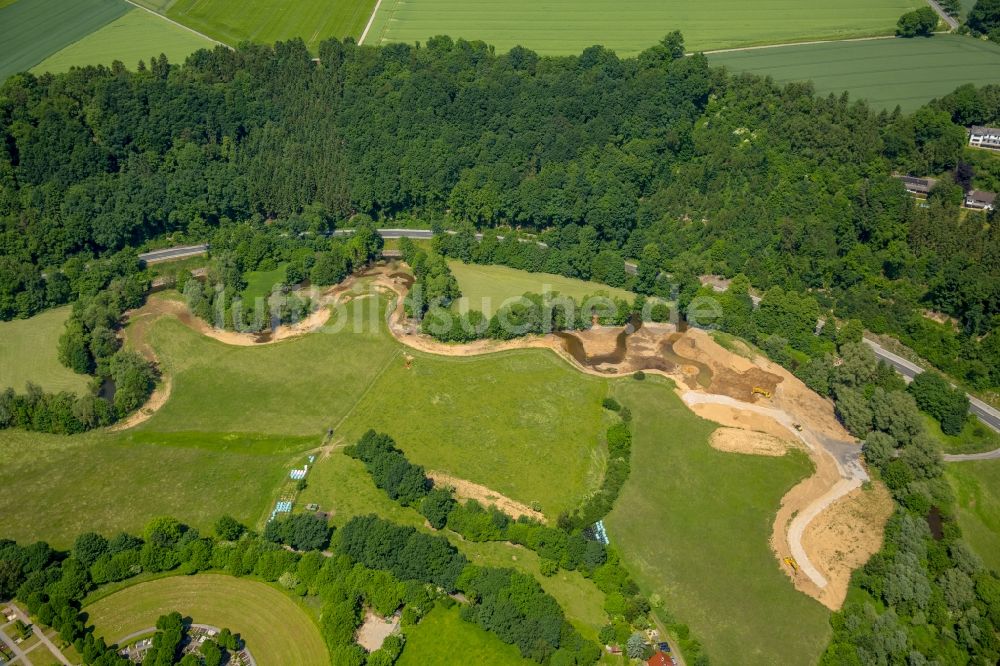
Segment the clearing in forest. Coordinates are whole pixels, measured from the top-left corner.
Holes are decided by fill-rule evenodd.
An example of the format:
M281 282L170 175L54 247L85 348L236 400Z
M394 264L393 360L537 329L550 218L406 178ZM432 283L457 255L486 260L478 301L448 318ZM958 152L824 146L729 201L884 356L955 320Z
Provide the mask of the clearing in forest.
M956 495L958 507L958 520L964 538L983 559L986 566L995 570L1000 570L1000 460L985 460L945 464L946 475L951 483Z
M51 72L55 73L67 71L73 66L100 65L110 66L114 60L122 61L129 69L135 68L139 60L149 63L152 58L164 53L172 64L183 62L188 55L201 48L213 48L216 44L208 39L142 9L134 8L128 13L46 58L32 69L33 73Z
M518 44L546 55L572 55L598 43L624 56L634 55L653 45L674 29L683 32L688 50L704 50L819 39L837 39L893 33L899 15L924 4L918 0L846 0L834 3L811 0L706 0L699 2L651 0L617 3L610 0L555 0L543 3L526 0L383 0L365 44L425 41L434 34L487 42L503 53Z
M898 104L904 112L910 112L934 98L944 96L966 82L980 85L1000 82L1000 44L954 35L937 35L931 38L877 40L798 45L710 54L709 61L712 65L723 66L735 72L747 72L771 77L779 83L812 81L817 92L839 94L846 90L854 99L865 99L872 108L893 110Z
M330 663L327 649L316 624L304 608L270 585L248 579L216 574L200 574L193 576L174 576L136 584L101 599L85 607L96 633L110 643L132 633L155 625L160 616L176 611L196 622L230 629L241 636L259 664L296 664L304 666L321 666Z

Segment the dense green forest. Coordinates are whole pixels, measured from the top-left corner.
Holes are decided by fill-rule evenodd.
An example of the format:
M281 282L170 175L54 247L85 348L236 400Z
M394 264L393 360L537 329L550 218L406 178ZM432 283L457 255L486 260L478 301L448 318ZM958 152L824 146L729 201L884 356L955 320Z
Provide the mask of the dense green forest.
M537 232L558 252L522 260L554 272L621 282L615 258L639 259L649 293L661 269L682 285L700 273L745 274L756 288L810 290L838 315L860 318L868 329L897 335L937 365L979 389L1000 386L1000 337L996 333L1000 285L998 229L982 213L960 214L954 193L970 183L962 125L1000 120L1000 88L965 88L908 116L875 112L844 97L816 97L808 84L777 86L768 80L710 69L703 56L684 57L681 35L673 34L633 60L596 46L574 57L544 58L520 47L498 56L485 44L438 37L418 46L395 44L375 49L333 40L321 44L318 64L299 41L197 52L182 67L158 58L131 73L122 66L86 68L55 76L15 75L0 90L0 318L23 317L78 296L77 276L89 261L162 236L207 239L227 220L265 226L270 219L292 220L292 227L321 232L359 212L380 220L412 216L448 224L504 225ZM926 207L917 207L891 177L892 172L951 174ZM943 312L958 321L954 328L921 316L922 309ZM334 256L325 262L334 274L341 263Z

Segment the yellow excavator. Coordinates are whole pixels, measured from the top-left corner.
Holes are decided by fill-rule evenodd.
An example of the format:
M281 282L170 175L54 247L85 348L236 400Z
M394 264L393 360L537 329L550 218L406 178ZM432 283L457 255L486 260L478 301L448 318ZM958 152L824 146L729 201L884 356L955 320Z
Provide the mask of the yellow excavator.
M799 570L796 560L792 557L785 557L783 560L786 565L792 570L793 574L797 574Z
M756 386L752 388L752 395L760 395L769 400L772 396L772 392L762 387Z

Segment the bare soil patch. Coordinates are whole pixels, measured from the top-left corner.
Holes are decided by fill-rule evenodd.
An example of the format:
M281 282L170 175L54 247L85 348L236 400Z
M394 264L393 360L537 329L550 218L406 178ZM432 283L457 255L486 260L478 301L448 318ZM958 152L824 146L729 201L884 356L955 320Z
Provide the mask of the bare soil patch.
M356 642L369 652L373 652L381 647L387 637L395 632L399 628L400 617L395 615L388 619L378 616L370 610L366 612L364 620L356 635Z
M852 572L867 562L869 558L882 547L885 525L892 513L893 507L891 496L883 484L876 482L868 489L858 488L832 504L817 516L806 528L802 540L813 561L826 576L829 585L820 592L819 601L831 608L839 608L845 601Z
M736 428L723 427L714 431L710 438L710 444L718 450L728 452L779 457L785 454L790 447L794 445L792 441L769 434Z
M516 519L522 516L526 516L544 524L548 521L543 513L534 510L529 506L511 499L487 487L437 471L427 471L427 476L433 480L435 486L455 488L455 494L459 500L465 500L474 499L484 506L494 505L500 510Z
M792 436L787 429L773 418L727 405L711 404L704 403L702 404L688 404L689 408L698 415L702 417L733 429L740 429L746 432L753 432L765 434L776 439L791 440Z

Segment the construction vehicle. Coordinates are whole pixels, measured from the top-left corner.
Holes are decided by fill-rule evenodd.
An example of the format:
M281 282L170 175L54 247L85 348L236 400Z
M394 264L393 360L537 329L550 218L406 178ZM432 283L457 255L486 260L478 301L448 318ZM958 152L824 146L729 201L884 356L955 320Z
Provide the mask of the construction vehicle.
M762 387L754 386L751 391L752 395L760 395L769 400L772 396L772 392Z
M793 423L793 428L794 426L795 430L801 432L803 429L802 425L798 423Z
M797 574L799 570L796 560L792 557L785 557L783 560L786 565L792 570L793 574Z

